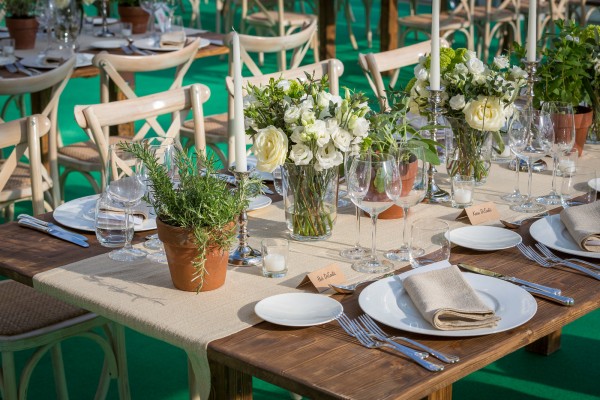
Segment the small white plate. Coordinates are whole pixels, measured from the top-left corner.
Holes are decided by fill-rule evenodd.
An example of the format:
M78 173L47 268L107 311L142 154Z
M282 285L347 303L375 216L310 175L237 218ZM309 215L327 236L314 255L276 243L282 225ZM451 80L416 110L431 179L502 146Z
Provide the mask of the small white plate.
M305 327L323 324L331 321L340 316L343 311L343 306L337 301L328 296L306 293L289 293L272 296L264 299L258 302L255 307L255 311L258 316L266 321L279 325L295 327Z
M97 18L93 18L93 25L102 25L102 18L100 17L95 17ZM117 20L119 19L114 18L107 18L107 24L113 24L119 21Z
M600 260L600 253L590 252L582 250L572 237L565 226L560 219L560 214L548 216L533 223L530 227L530 235L537 241L552 249L576 256L595 258Z
M272 202L271 198L268 197L263 195L260 195L250 199L249 207L248 205L247 211L251 211L260 209L269 206Z
M590 179L592 180L588 181L588 184L591 188L597 190L595 191L600 191L600 178L596 178L594 179Z
M17 60L15 56L13 55L9 56L3 57L5 56L0 56L0 66L2 66L14 63Z
M90 46L99 49L117 49L124 45L128 45L128 44L127 40L123 39L107 39L103 40L98 40L91 43L90 42Z
M515 232L503 228L487 226L469 226L451 230L447 236L450 241L460 246L475 250L484 251L490 251L510 248L515 246L522 241L521 236Z
M135 40L133 44L140 49L146 50L157 51L173 51L180 50L182 47L172 46L163 46L157 45L155 41L151 38L146 38L142 39ZM211 42L207 39L201 38L199 48L207 47Z

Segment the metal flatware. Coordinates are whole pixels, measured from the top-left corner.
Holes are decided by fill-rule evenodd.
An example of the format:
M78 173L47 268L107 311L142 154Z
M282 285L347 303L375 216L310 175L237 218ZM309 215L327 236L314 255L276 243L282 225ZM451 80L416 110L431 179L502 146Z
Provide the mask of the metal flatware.
M401 340L410 344L428 353L443 362L452 364L460 361L459 357L452 355L447 355L437 351L423 344L408 338L400 336L393 336L389 335L383 331L369 315L364 314L358 317L358 319L368 331L382 338L387 338L391 340Z
M540 290L527 286L521 285L521 289L522 288L533 295L539 297L558 303L565 306L572 306L575 302L573 298L565 296L553 294L545 291Z
M61 227L53 223L42 220L26 214L21 214L17 216L17 220L25 219L29 219L38 224L43 226L62 231L69 234L78 239L87 242L88 238L85 236L71 231Z
M538 243L535 245L545 257L556 262L566 261L578 263L586 265L595 269L600 269L600 265L595 264L582 259L574 258L569 258L563 259L557 256L553 253L545 245Z
M548 211L543 213L532 217L530 217L524 218L516 221L508 222L510 221L500 220L500 222L506 227L512 229L518 229L524 223L531 220L539 219L544 218L544 217L549 215Z
M37 230L48 234L58 238L65 241L70 242L85 248L89 247L89 243L85 241L80 240L69 234L59 230L47 227L40 225L33 221L27 218L23 218L17 222L21 226Z
M531 282L514 277L505 275L478 267L467 264L462 263L458 263L459 267L471 272L483 275L492 277L513 283L534 288L543 291L557 295L561 295L561 290L543 285Z
M590 276L595 279L600 280L600 274L574 263L566 261L558 262L551 261L537 253L533 248L524 245L521 243L517 245L517 247L525 257L535 262L539 265L546 268L552 268L560 265L569 268L573 269Z
M31 76L36 75L36 73L26 68L18 61L14 63L15 67L22 73L27 74L25 75Z
M5 68L8 72L13 73L13 74L18 72L18 71L17 67L13 64L8 64L4 65Z
M361 285L365 283L377 281L384 278L389 277L395 274L391 272L374 278L364 280L351 284L346 285L336 284L329 284L330 287L338 293L345 294L352 294L360 284Z
M157 54L153 52L148 50L142 50L138 48L138 47L134 45L134 41L131 37L127 37L128 45L128 46L133 52L138 54L141 55L153 55Z
M133 55L133 52L129 46L125 45L121 45L120 47L123 52L127 55Z

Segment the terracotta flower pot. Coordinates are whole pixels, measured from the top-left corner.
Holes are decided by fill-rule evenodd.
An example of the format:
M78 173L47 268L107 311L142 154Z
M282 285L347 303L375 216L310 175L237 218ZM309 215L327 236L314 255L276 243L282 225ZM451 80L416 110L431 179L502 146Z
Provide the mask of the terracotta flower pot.
M123 6L119 6L118 11L120 18L122 22L132 22L132 34L138 34L145 33L147 29L147 25L149 20L149 14L140 7Z
M575 111L576 113L574 117L575 121L576 136L575 143L574 147L578 150L580 157L583 152L583 148L586 141L589 130L593 122L593 110L588 107L578 106Z
M193 260L198 256L198 247L195 243L194 235L190 230L165 224L161 220L157 218L157 227L159 239L163 242L171 276L174 286L178 289L186 291L196 291L198 284L198 280L193 280L195 271L193 264ZM228 256L228 251L216 247L212 247L208 249L205 265L206 273L204 279L204 283L200 291L208 291L216 289L223 285L226 277Z
M36 36L38 28L38 23L36 19L32 17L26 17L24 18L6 18L6 25L11 37L15 39L15 49L33 49L35 46Z
M408 164L400 164L400 172L402 183L402 194L403 196L409 193L413 186L416 177L418 166L418 162L415 161ZM396 219L401 218L404 216L402 208L394 204L393 206L379 214L378 219Z

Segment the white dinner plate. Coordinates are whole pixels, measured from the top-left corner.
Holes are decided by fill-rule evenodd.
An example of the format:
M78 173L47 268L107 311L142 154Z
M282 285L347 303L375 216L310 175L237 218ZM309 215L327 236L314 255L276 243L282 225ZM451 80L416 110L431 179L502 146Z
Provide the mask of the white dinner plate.
M331 321L340 316L343 311L343 306L337 301L328 296L306 293L288 293L268 297L258 302L255 307L255 311L258 316L266 321L280 325L296 327L303 327L323 324Z
M39 55L22 58L21 62L25 67L43 69L53 69L58 67L62 63L56 62L45 62L44 57ZM91 65L94 54L88 53L77 53L76 67L82 67Z
M97 17L93 18L93 25L102 25L102 18L100 17ZM114 18L107 18L107 24L113 24L119 21L117 20L119 19Z
M263 195L260 195L250 199L250 202L247 211L251 211L260 209L269 206L272 202L271 198L268 197Z
M463 247L475 250L484 251L492 251L510 248L515 246L522 241L521 236L515 232L503 228L487 226L469 226L451 230L448 234L448 239L452 242Z
M70 228L86 231L93 232L95 231L94 224L94 219L90 218L90 214L95 207L99 195L92 195L73 200L65 203L56 208L53 213L54 219L60 224ZM133 228L136 232L156 229L156 222L155 218L149 218L144 220L141 225L137 225Z
M421 268L404 273L378 281L365 288L359 296L359 304L363 311L379 322L389 326L406 331L436 336L457 337L465 337L491 334L508 330L521 325L530 320L535 314L537 310L536 300L527 292L518 286L495 278L469 273L464 273L464 277L473 288L481 300L501 318L495 327L461 330L446 331L437 329L423 318L404 289L401 280L409 274L421 272Z
M560 251L568 254L585 257L600 259L600 253L584 251L579 246L574 240L563 223L560 220L560 214L545 217L537 221L530 226L530 235L537 241L552 249Z
M157 51L171 51L180 50L182 47L172 46L163 46L157 45L155 41L151 38L146 38L142 39L135 40L133 44L140 49L146 50ZM207 47L211 42L207 39L201 38L199 48Z
M600 178L596 178L588 181L588 184L591 188L597 190L595 191L600 191Z
M101 40L98 40L91 43L90 42L90 46L99 49L117 49L124 45L128 45L128 44L127 40L123 39L105 39Z

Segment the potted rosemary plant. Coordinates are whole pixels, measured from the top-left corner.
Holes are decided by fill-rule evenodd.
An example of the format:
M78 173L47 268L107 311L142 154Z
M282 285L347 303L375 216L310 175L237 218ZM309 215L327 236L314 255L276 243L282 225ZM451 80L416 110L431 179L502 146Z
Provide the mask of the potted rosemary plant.
M11 37L15 39L15 49L30 49L34 48L38 26L38 23L35 17L35 0L4 0L0 5L6 14L6 26L9 31Z
M248 205L249 182L241 182L235 191L231 191L226 182L217 178L214 160L196 151L190 156L183 151L177 149L174 157L175 173L166 166L158 163L154 154L140 143L121 143L121 148L131 153L143 163L149 180L149 192L144 199L154 207L157 217L157 226L159 238L164 244L171 277L176 288L188 291L207 291L216 289L223 285L225 281L229 249L236 237L236 218ZM177 176L178 185L173 184L173 175Z

